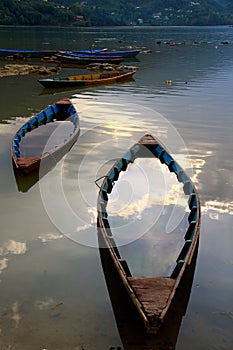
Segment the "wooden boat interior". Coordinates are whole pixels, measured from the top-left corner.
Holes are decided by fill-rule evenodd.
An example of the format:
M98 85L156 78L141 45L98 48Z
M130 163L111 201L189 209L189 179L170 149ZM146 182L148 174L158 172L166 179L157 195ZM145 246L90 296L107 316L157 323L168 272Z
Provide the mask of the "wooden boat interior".
M199 237L200 221L200 207L199 198L195 187L190 179L179 165L160 143L150 135L147 134L136 144L118 161L115 164L105 178L100 188L98 200L98 229L102 232L106 245L110 252L113 261L121 277L122 281L131 297L149 332L156 333L167 312L172 301L186 267L191 263ZM107 207L109 196L113 189L114 184L118 180L120 172L125 171L131 162L132 164L137 157L157 157L160 162L168 167L169 171L175 174L179 182L183 184L183 191L188 197L188 205L189 209L188 222L188 227L185 234L182 248L176 260L176 263L169 276L155 277L133 277L126 261L122 259L114 239L108 220Z
M94 74L82 75L74 76L70 76L66 79L71 80L97 80L113 78L119 77L124 75L127 73L122 71L123 72L112 72L108 73Z
M30 119L30 120L19 129L15 136L13 140L13 145L12 145L15 157L16 157L20 163L21 154L20 149L20 144L24 137L33 130L37 129L41 126L58 121L62 121L69 120L73 123L73 133L78 127L79 123L77 114L72 104L67 100L63 99L63 100L57 102L50 106L49 107ZM63 141L66 142L66 140Z
M180 282L172 304L168 311L167 316L156 334L148 334L140 316L137 311L126 289L123 284L116 268L112 261L111 255L108 249L100 248L100 256L106 282L117 326L124 350L143 350L147 349L156 350L164 350L166 349L175 350L178 336L183 317L186 312L192 287L198 251L198 245L196 245L194 256L191 263L185 271ZM99 247L103 247L104 243L102 234L98 232Z

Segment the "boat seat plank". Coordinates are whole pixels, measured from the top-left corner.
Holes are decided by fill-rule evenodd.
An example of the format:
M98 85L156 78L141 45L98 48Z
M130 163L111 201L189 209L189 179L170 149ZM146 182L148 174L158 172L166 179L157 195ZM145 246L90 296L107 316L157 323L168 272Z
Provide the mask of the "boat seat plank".
M162 312L167 306L168 300L173 290L175 284L175 280L167 277L145 277L147 278L128 277L128 280L136 296L140 302L144 311L148 318L159 318Z
M100 74L92 74L92 80L98 80L100 78Z

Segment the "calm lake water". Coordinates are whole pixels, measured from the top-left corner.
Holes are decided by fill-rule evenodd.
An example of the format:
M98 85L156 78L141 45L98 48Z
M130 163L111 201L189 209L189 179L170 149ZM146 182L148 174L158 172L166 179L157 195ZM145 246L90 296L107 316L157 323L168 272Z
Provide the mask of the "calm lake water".
M233 137L233 27L91 28L16 28L0 27L0 47L32 49L85 49L92 45L117 49L134 46L142 50L135 60L124 63L139 67L133 81L121 84L71 90L56 91L46 90L37 82L38 76L10 76L0 78L1 95L0 132L0 190L2 199L0 203L1 223L0 250L0 350L34 349L63 350L155 349L200 350L229 350L233 348L233 237L232 155ZM121 155L146 132L150 132L162 142L191 176L198 189L202 207L202 218L200 242L192 289L186 313L177 332L173 347L160 347L154 339L131 342L130 326L124 320L116 321L106 283L98 247L96 227L96 204L98 189L94 181L107 173L114 159ZM155 177L147 164L135 164L137 175L130 175L121 181L121 187L112 199L111 216L117 232L129 234L129 239L123 234L122 252L128 255L134 273L167 273L177 251L185 213L181 192L176 183L162 168L157 168ZM11 157L11 141L16 131L29 117L62 97L71 97L80 116L81 133L78 141L68 154L41 179L17 179L14 174ZM85 71L75 68L63 68L58 75L76 74ZM158 199L148 208L143 189ZM175 46L165 45L166 41L180 44ZM119 199L123 192L124 198L119 209ZM137 237L132 238L131 231L137 232ZM7 63L0 60L0 68Z

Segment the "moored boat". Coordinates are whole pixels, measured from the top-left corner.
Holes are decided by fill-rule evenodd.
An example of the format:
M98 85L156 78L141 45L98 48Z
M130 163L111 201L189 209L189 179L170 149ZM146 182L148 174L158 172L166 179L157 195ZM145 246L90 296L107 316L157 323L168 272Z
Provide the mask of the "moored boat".
M159 331L176 299L177 292L186 273L195 258L199 240L200 228L200 205L198 193L194 185L189 177L168 152L155 138L150 135L146 134L134 145L130 149L122 158L116 161L104 179L99 191L97 207L98 207L98 231L102 238L121 281L121 285L125 288L138 314L143 322L147 332L156 334ZM170 171L176 175L178 181L183 184L184 194L188 196L188 203L189 211L187 223L187 229L185 233L182 247L178 255L174 266L168 276L150 277L136 277L132 275L126 260L122 259L118 248L115 242L108 219L107 207L109 197L121 172L126 170L136 158L146 158L153 157L158 158L160 162L166 165Z
M90 52L72 51L67 51L63 54L69 55L73 55L77 56L84 57L91 55L91 56L104 57L118 57L131 58L135 57L139 54L141 50L121 50L117 51L94 51Z
M28 57L33 58L42 58L46 56L53 56L58 51L52 50L32 50L14 49L10 49L0 48L0 57L6 57L11 56L17 58L21 58L19 57L26 58Z
M130 79L134 75L136 71L118 71L114 72L95 74L90 74L73 76L63 77L56 77L40 79L37 81L41 84L46 88L75 87L82 87L95 85L106 84L110 84L123 81Z
M77 65L88 65L92 63L104 63L117 64L121 63L124 59L123 57L111 56L110 57L102 56L91 55L81 56L69 54L58 53L54 56L62 63L65 63Z
M87 53L85 54L96 53L102 53L107 51L109 49L105 48L91 48L87 49L79 50L74 50L58 51L61 52L71 52L79 54L80 52L80 54L85 53L83 54Z
M55 160L65 148L69 150L76 141L80 132L79 119L77 112L71 101L67 98L58 101L31 118L17 131L13 139L11 149L13 162L16 170L24 174L28 174L39 167L42 161L44 162L49 159Z
M85 50L71 51L48 50L41 50L21 49L16 49L0 48L0 57L4 58L11 57L16 58L14 59L27 58L41 58L54 56L57 52L63 53L67 52L79 55L98 54L104 53L107 49L103 48L89 49Z

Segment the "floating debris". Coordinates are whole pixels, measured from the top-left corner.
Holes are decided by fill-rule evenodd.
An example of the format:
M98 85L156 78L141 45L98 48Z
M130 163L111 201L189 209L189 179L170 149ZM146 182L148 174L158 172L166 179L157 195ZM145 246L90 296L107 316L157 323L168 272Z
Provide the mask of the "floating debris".
M0 69L0 77L6 76L21 75L29 75L27 74L34 75L50 75L54 73L56 73L62 68L58 67L48 67L32 65L26 64L27 65L19 64L8 64L6 65Z
M92 63L87 66L87 69L90 69L94 71L100 71L104 70L108 71L112 71L119 70L117 71L134 70L138 70L139 68L140 67L132 66L122 65L120 66L112 64L106 63Z
M50 297L48 297L42 300L38 300L35 302L35 306L41 310L49 310L53 308L54 306L55 304L56 306L56 301L52 298Z
M152 53L152 50L144 50L139 53L145 54L149 54Z
M52 307L51 306L51 310L54 310L60 306L63 305L63 302L60 302L56 304Z
M90 69L96 71L106 70L110 71L117 70L117 68L118 66L113 64L105 63L92 63L90 64L85 68Z
M118 67L118 70L122 71L129 70L127 71L131 70L134 71L139 69L139 67L135 66L122 65Z
M18 328L21 318L20 314L19 313L19 304L17 301L13 303L11 308L12 312L12 316L11 318L15 323L15 328Z
M229 311L231 310L227 311L217 311L211 313L215 315L215 314L223 316L227 316L228 317L232 320L233 320L233 311Z
M59 61L56 56L46 56L42 58L41 61L47 63L59 63Z
M8 259L6 258L4 258L0 260L0 273L5 269L7 268L8 264Z

